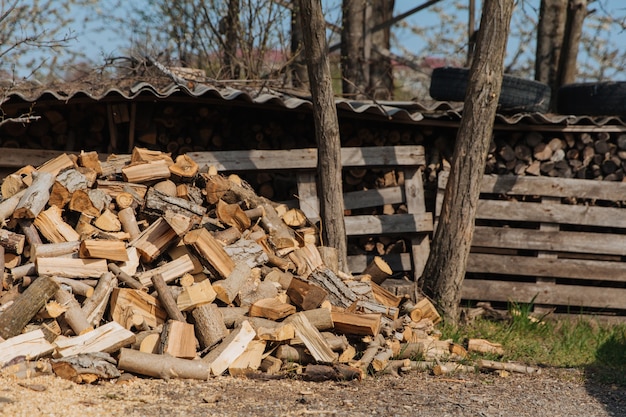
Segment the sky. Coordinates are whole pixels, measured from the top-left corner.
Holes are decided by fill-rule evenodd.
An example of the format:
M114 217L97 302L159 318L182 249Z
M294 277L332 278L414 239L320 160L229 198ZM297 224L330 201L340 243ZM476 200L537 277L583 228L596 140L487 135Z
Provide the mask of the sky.
M94 25L89 25L85 28L79 25L67 29L74 31L78 39L70 42L69 47L81 51L92 62L99 65L104 64L104 56L115 56L124 55L126 47L131 36L130 28L126 27L129 33L124 33L125 28L116 28L112 30L97 34L89 31ZM414 34L408 29L397 25L393 29L396 43L392 51L399 54L417 53L425 47L425 41ZM433 12L432 7L412 15L404 20L407 26L422 27L431 27L431 33L435 34L447 25L441 25L439 16ZM626 16L626 0L599 0L609 13L616 16ZM341 0L322 0L328 20L338 24ZM461 24L465 25L467 21L467 15L465 11L461 12L453 8L454 0L443 0L436 5L442 7ZM421 4L427 0L395 0L395 6L394 15L398 15ZM615 45L621 45L626 49L626 32L614 31L610 33L603 33L609 43ZM539 6L540 0L517 0L530 10ZM128 12L124 7L107 11L115 17L124 18ZM92 11L77 8L71 11L78 16L78 20L82 20L83 16L93 15ZM523 21L523 14L514 12L513 24L522 26L528 23ZM519 41L510 38L509 45L509 50L515 50L520 46ZM149 0L133 0L132 5L150 4ZM527 45L528 53L532 54L534 50L534 44ZM477 7L476 25L480 19L480 8ZM113 1L101 0L104 8ZM446 49L442 49L441 53L445 54ZM454 46L458 49L463 46Z

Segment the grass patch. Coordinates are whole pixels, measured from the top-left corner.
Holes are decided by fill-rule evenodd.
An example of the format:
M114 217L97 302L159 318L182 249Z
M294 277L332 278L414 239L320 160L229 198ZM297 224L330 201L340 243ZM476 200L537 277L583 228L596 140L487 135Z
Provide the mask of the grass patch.
M483 338L503 345L505 352L504 357L488 359L520 362L528 365L584 369L588 375L599 381L626 386L626 325L616 325L600 324L595 320L571 314L568 318L553 319L548 317L538 320L531 318L529 305L511 305L510 310L512 319L504 321L495 321L484 319L477 319L471 325L453 326L447 324L441 325L442 338L451 339L457 343L463 344L470 338Z

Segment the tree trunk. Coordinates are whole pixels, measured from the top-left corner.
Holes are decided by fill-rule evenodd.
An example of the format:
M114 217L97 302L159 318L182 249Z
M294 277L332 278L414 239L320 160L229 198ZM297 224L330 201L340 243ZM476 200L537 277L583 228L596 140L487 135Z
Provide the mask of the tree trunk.
M357 0L344 0L342 6L342 16L343 29L341 32L341 57L342 79L342 89L344 97L355 99L364 99L367 88L365 72L368 68L364 58L364 27L365 7L364 2Z
M387 26L382 29L372 33L372 46L370 70L369 95L373 98L379 100L392 100L394 91L392 63L390 58L379 53L378 50L390 50L390 26ZM394 0L374 0L372 6L372 27L380 24L389 20L393 17Z
M569 0L567 10L567 14L561 53L559 58L558 79L558 87L574 82L577 74L577 58L580 41L582 34L583 23L587 13L587 0Z
M551 87L553 97L556 97L557 76L558 64L561 51L565 26L567 0L542 0L540 8L539 19L537 33L537 40L535 66L535 80L547 84Z
M300 14L298 2L296 1L292 3L291 20L291 48L292 62L290 66L290 71L292 87L297 88L308 88L309 84L303 47L303 30L299 22L300 20L299 14Z
M456 323L458 319L462 285L474 230L474 222L480 190L479 189L491 140L494 120L502 82L504 57L514 0L485 0L473 63L470 72L467 96L456 141L449 179L446 190L438 227L433 240L433 244L424 272L424 289L434 298L446 319Z
M226 17L225 26L224 59L224 65L227 76L231 79L238 79L240 75L240 69L237 63L237 56L238 42L240 30L239 19L239 8L240 10L239 0L229 0L228 5L228 12Z
M325 35L325 23L320 0L309 1L299 0L304 39L305 52L310 82L313 105L313 112L318 150L318 175L320 179L320 197L323 245L337 248L339 261L339 270L347 271L347 244L344 217L344 210L341 169L341 149L337 115L332 87L332 83L328 58L328 48Z

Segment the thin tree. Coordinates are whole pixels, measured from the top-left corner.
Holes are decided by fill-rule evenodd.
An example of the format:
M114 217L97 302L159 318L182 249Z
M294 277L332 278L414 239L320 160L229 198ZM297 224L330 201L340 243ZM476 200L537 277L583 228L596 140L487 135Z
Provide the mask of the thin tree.
M485 0L470 74L462 118L458 132L448 181L438 227L435 234L431 251L424 270L424 289L436 302L447 320L454 322L458 320L462 285L474 230L474 223L484 169L492 136L492 130L502 83L504 59L514 0Z
M326 245L337 249L339 262L339 270L347 271L347 247L344 212L342 181L341 149L338 122L328 57L328 48L325 32L325 21L322 11L321 0L298 0L300 8L301 27L303 28L303 39L313 104L313 113L318 151L318 167L320 206L322 225L322 237Z

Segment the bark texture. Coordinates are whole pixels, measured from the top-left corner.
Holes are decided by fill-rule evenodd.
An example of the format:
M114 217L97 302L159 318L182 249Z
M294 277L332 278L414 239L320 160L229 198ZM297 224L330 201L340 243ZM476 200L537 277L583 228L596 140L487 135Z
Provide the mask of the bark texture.
M496 110L501 88L503 72L503 62L514 0L486 0L484 4L474 58L470 72L468 92L456 141L449 179L446 190L439 224L434 237L432 249L424 271L424 289L435 299L445 318L453 322L458 320L461 289L466 270L466 266L474 230L474 221L480 192L479 188L489 149Z
M313 102L313 112L318 150L318 173L320 180L321 196L320 200L322 225L322 236L324 245L336 248L338 252L339 264L339 269L343 271L347 270L347 243L344 219L344 206L343 199L339 128L328 59L328 48L325 35L325 23L320 0L307 1L299 0L304 44Z

